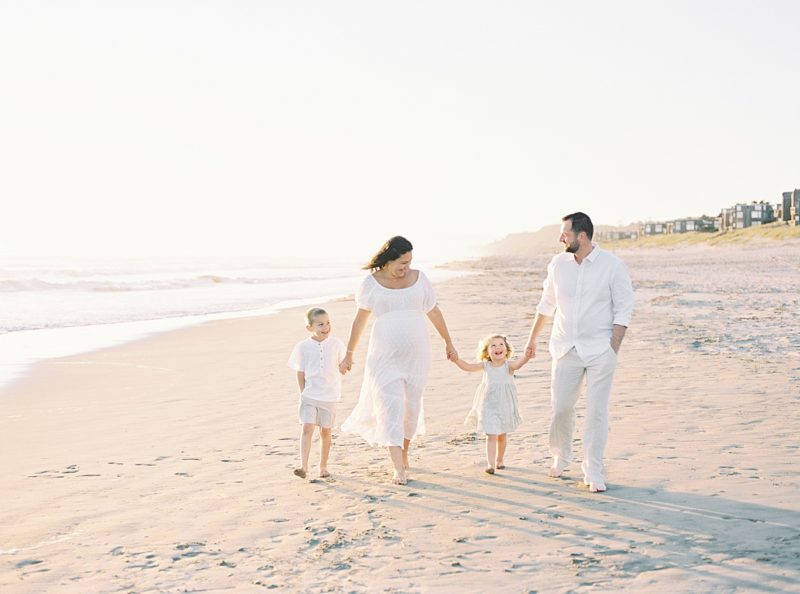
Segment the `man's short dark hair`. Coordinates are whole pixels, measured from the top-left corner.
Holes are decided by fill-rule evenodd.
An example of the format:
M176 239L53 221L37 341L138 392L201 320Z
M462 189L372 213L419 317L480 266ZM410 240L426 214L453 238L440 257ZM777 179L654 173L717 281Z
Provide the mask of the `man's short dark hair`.
M567 215L562 218L562 222L571 221L571 229L576 235L581 232L585 232L590 241L593 237L593 224L589 216L582 212L577 212Z

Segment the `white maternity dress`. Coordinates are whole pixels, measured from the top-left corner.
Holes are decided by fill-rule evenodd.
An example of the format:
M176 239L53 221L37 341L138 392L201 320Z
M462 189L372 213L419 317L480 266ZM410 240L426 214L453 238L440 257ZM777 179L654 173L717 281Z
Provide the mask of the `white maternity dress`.
M403 439L410 439L425 432L422 398L431 362L431 344L426 314L435 307L436 301L433 286L421 270L417 281L407 288L393 289L382 287L371 274L363 280L356 297L357 308L373 312L374 320L370 336L363 380L358 403L341 427L344 432L360 434L370 445L403 446Z

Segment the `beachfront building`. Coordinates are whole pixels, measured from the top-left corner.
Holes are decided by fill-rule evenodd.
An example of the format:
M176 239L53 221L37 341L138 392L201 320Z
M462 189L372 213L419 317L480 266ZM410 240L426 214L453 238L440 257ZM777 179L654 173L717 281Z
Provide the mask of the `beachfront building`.
M671 231L668 223L660 222L649 222L643 224L640 228L640 236L647 236L667 234Z
M733 207L728 207L721 210L720 214L717 219L717 228L722 230L733 229L734 212L735 212Z
M719 223L717 218L713 218L704 215L700 217L680 219L671 222L671 233L683 233L696 231L701 232L707 232L719 230Z
M760 202L754 202L750 204L741 203L733 206L733 212L732 229L741 229L773 222L775 221L774 207L770 204L762 201Z
M789 219L791 224L798 226L800 226L800 189L795 189L792 194L792 199L790 209L790 214Z
M781 201L777 204L776 213L776 220L786 223L792 222L792 218L793 192L783 192Z
M623 230L605 230L603 231L599 231L594 234L596 238L600 241L636 240L639 236L639 231Z
M774 206L770 203L762 201L758 203L754 202L751 206L751 223L753 226L775 222Z

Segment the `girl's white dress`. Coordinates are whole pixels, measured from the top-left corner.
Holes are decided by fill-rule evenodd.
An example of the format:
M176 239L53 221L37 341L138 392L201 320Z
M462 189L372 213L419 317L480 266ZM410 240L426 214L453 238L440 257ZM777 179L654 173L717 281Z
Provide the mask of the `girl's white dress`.
M475 425L477 431L487 434L496 435L515 431L522 420L519 411L517 392L513 377L509 370L507 361L499 367L493 367L490 362L484 361L483 365L484 369L482 379L476 391L472 407L464 423Z
M343 432L360 434L370 445L403 446L403 439L411 439L425 432L422 396L427 381L431 360L431 344L426 314L435 307L436 301L433 286L421 270L416 283L404 289L391 289L381 286L371 274L363 280L356 296L357 308L372 311L374 318L369 341L363 381L358 402L341 427Z

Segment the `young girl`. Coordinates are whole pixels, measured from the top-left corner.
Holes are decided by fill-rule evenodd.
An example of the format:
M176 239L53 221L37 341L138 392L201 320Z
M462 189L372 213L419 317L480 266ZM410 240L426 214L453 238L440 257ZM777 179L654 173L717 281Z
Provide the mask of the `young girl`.
M516 387L513 380L513 373L529 361L528 355L513 361L508 361L513 351L504 335L492 335L485 338L479 343L478 356L480 363L467 363L459 358L454 363L464 371L483 371L482 379L476 391L472 407L464 423L476 424L476 430L486 434L487 473L494 474L496 469L506 468L503 461L506 445L506 433L515 431L522 419L519 413Z

